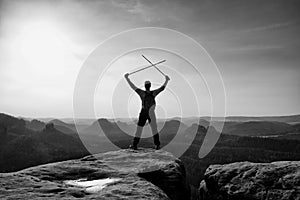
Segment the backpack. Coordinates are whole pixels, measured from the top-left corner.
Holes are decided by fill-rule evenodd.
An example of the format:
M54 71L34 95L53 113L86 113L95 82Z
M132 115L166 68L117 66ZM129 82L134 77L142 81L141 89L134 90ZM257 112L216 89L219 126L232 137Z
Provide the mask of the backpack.
M145 90L145 95L143 101L143 108L149 110L154 104L155 106L155 96L153 95L153 91L148 92L146 91Z

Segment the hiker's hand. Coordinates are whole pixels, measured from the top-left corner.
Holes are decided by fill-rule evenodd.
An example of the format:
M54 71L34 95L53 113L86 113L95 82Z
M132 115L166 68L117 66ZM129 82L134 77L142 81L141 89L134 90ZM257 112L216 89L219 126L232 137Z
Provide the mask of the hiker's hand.
M129 73L127 73L123 76L127 79L129 77Z
M170 80L169 76L166 75L165 77L167 81L168 80L169 81Z

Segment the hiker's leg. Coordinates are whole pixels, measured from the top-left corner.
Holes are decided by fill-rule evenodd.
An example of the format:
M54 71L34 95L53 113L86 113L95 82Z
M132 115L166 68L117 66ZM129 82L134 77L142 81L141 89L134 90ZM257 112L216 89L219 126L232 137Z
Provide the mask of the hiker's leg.
M145 113L146 112L142 109L139 115L139 119L137 125L135 136L133 142L133 146L136 147L140 140L143 128L145 124L147 119Z
M158 146L160 145L159 134L157 130L157 127L156 120L151 119L151 123L150 124L152 131L154 143L157 147Z
M153 136L154 142L155 145L158 146L160 145L159 136L157 128L156 117L154 110L154 109L155 108L149 110L149 112L150 120L151 118L150 124Z
M136 129L135 138L134 136L133 142L133 146L137 146L138 142L139 143L141 136L143 128L143 127L138 125Z

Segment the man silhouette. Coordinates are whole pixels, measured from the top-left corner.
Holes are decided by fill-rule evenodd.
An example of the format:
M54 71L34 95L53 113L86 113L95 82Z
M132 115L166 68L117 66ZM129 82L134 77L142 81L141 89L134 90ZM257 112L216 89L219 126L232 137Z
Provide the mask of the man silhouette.
M151 85L151 81L145 81L144 85L146 90L141 90L143 89L138 88L133 84L129 78L129 74L128 73L124 75L128 83L133 90L137 92L137 93L140 97L142 102L142 108L139 114L139 117L136 132L133 141L132 145L129 147L135 150L136 150L142 133L143 128L146 123L147 119L149 121L151 128L155 145L157 150L160 149L160 145L159 136L157 129L157 126L155 112L155 107L156 105L155 98L160 92L164 90L167 84L170 79L168 76L165 76L165 81L163 85L159 88L155 90L150 90Z

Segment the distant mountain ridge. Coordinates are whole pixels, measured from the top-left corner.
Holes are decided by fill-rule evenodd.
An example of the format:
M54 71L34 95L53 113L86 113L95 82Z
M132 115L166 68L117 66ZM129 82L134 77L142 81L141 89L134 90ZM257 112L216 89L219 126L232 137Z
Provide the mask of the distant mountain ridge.
M283 135L291 132L296 131L296 128L292 125L282 122L268 121L248 121L250 122L245 122L227 125L225 122L223 133L234 135L247 136L258 136L265 135L263 136L272 135Z
M212 164L220 164L244 161L259 162L271 162L281 160L300 160L300 123L289 124L284 122L270 121L225 121L222 133L212 151L204 159L199 159L198 153L202 145L208 129L213 130L209 134L219 134L214 127L207 127L211 125L208 120L202 119L192 119L197 123L189 124L194 121L181 121L174 119L158 121L160 132L162 147L168 144L175 136L180 138L175 145L183 145L188 144L189 146L185 153L180 157L187 169L187 176L191 184L192 191L194 196L208 166ZM132 141L136 127L135 122L123 122L104 118L95 120L89 125L80 125L82 129L79 136L76 130L73 134L68 134L69 130L73 133L74 124L70 124L57 119L47 124L38 120L33 120L29 121L4 114L0 114L0 172L7 172L14 171L28 167L46 163L82 157L85 154L89 154L84 147L88 147L90 152L109 151L110 146L105 146L108 137L118 148L127 148ZM147 138L143 138L138 147L153 147L152 134ZM106 135L98 131L100 126L106 133ZM149 129L149 125L146 125L145 130ZM224 122L216 121L215 124Z
M226 117L226 120L235 121L275 121L279 122L294 123L299 123L300 121L300 115L289 115L285 116L266 116L256 117L238 116L232 116Z
M54 123L46 124L42 130L37 130L43 123L36 120L28 122L22 119L20 119L1 113L0 116L0 125L5 128L0 131L0 172L7 172L19 170L28 167L51 162L81 157L89 154L78 137L74 136L74 137L60 131L55 128Z
M201 119L208 121L223 121L225 118L225 121L247 122L250 121L273 121L289 123L300 123L300 114L296 114L294 115L272 116L237 116L215 117L204 116L194 117L172 117L163 119L159 118L157 120L158 122L162 121L173 120L178 120L183 122L187 125L190 125L194 123L198 123ZM30 121L34 119L41 121L45 123L49 122L53 120L57 119L68 124L74 124L74 119L72 118L28 118L18 117L29 121ZM91 125L96 120L93 118L79 118L75 120L80 124ZM113 121L118 121L122 122L129 123L135 120L136 120L136 118L132 119L133 118L126 118L123 117L119 118L105 118L108 120L112 122Z

